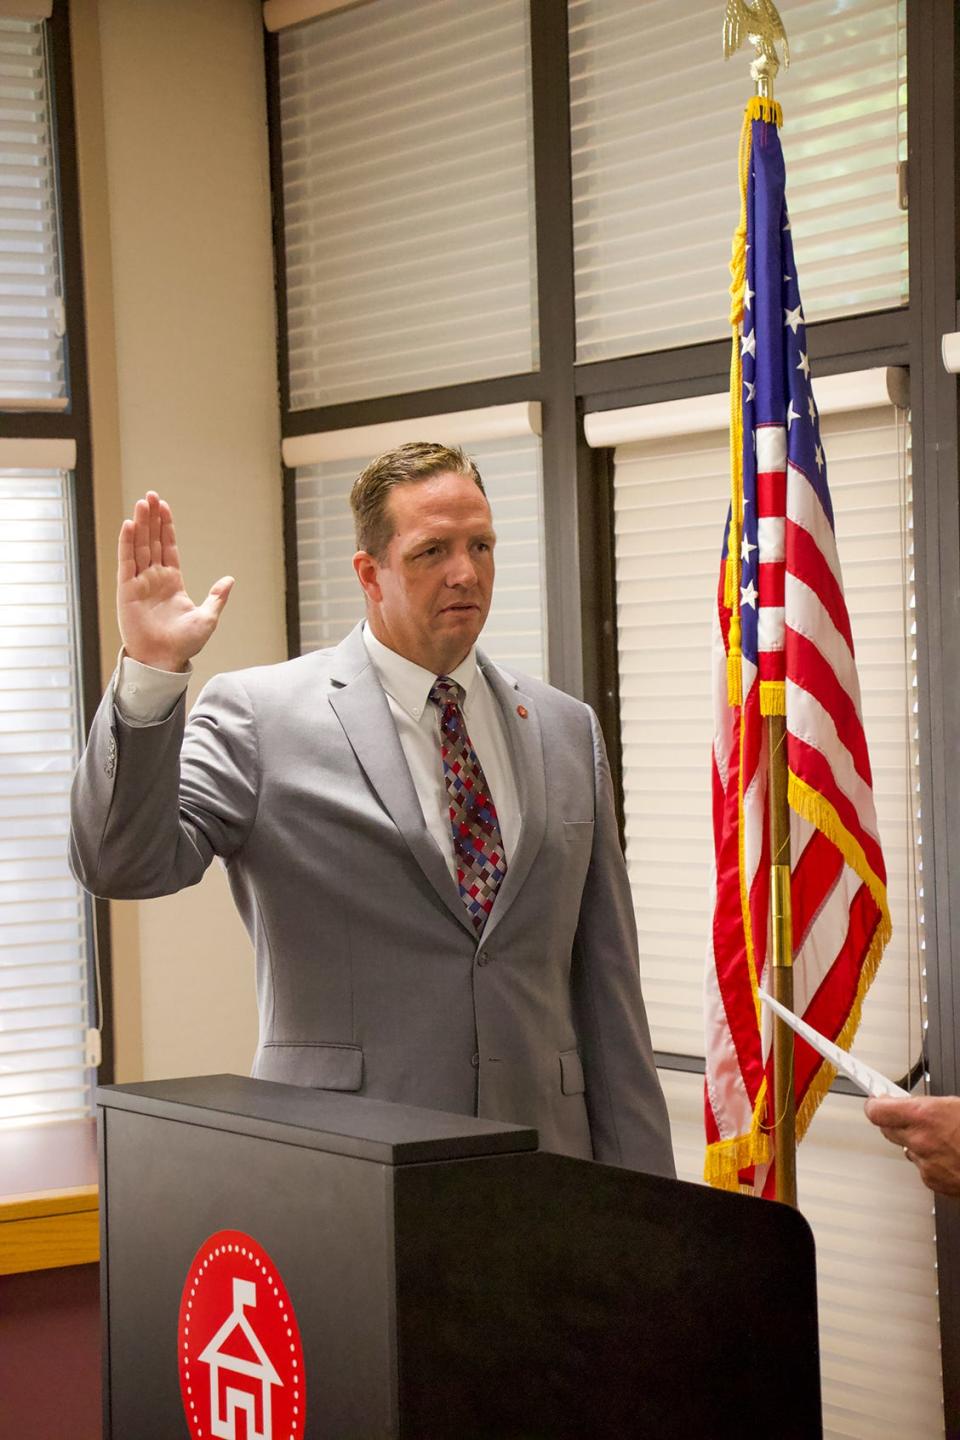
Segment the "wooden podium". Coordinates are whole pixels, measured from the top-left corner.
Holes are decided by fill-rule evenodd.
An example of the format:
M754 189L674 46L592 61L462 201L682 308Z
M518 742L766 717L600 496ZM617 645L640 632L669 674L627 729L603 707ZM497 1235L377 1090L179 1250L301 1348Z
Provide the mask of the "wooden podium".
M109 1440L172 1440L197 1434L181 1397L178 1330L191 1264L209 1237L228 1230L254 1237L281 1277L300 1328L306 1437L329 1440L604 1437L717 1440L751 1430L786 1440L821 1436L814 1246L802 1216L782 1206L541 1152L532 1129L225 1075L103 1088L97 1094L100 1116L102 1298L104 1331L104 1436ZM248 1440L259 1434L252 1407L215 1433ZM194 1361L192 1381L206 1383L207 1362Z

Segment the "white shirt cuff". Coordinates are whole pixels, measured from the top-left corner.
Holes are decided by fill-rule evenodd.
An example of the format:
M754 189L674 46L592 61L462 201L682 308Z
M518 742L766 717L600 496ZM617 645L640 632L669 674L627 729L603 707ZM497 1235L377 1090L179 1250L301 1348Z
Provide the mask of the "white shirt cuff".
M192 664L183 672L168 672L144 665L121 652L114 688L114 702L122 718L132 726L144 726L162 722L170 716L187 688L192 672Z

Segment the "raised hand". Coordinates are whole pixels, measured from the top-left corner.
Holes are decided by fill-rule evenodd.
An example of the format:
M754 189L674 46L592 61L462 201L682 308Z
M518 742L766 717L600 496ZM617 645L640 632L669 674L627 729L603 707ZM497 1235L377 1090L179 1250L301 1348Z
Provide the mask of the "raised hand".
M184 671L189 660L201 650L214 631L235 580L228 575L218 580L200 606L193 603L184 587L171 510L168 504L152 491L136 503L133 518L124 521L119 537L117 605L119 625L125 651L131 658L152 667L170 671Z

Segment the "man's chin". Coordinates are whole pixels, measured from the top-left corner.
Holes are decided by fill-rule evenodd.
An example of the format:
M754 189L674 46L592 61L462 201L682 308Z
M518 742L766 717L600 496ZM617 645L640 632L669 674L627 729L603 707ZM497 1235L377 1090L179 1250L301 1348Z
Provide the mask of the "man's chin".
M434 629L433 637L439 649L446 656L445 667L447 671L456 667L466 656L476 642L485 619L478 610L453 612L445 611L438 616L438 622Z

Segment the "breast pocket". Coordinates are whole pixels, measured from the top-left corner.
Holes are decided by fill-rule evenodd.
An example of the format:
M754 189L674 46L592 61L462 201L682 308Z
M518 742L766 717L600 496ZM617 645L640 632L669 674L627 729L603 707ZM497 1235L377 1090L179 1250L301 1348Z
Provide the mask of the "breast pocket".
M360 1046L347 1044L267 1042L258 1050L252 1072L254 1078L313 1088L343 1091L357 1091L361 1088L363 1076L363 1052Z

